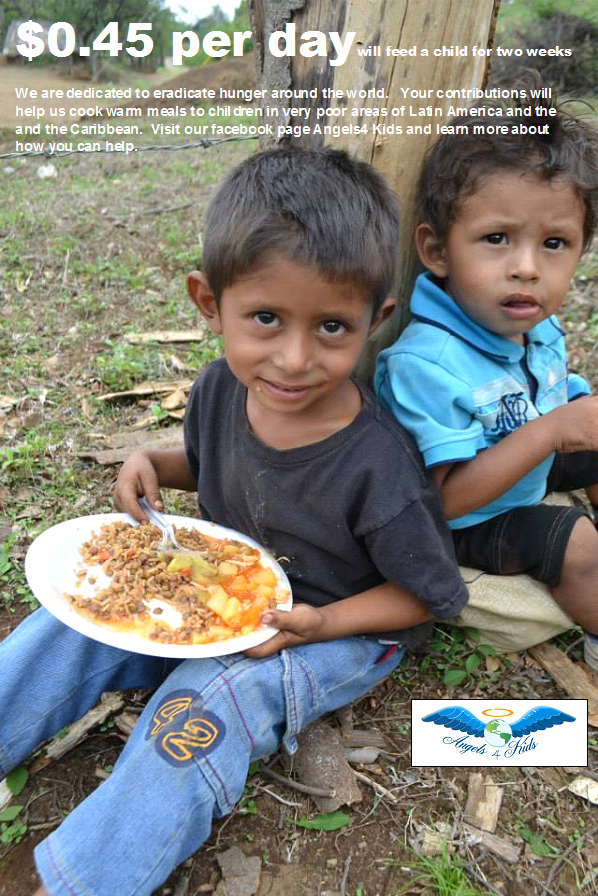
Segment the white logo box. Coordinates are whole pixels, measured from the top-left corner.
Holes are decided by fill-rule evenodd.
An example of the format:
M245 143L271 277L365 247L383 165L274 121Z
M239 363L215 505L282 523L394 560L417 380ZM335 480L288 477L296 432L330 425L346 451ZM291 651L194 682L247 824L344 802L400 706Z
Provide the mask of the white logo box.
M499 698L468 700L455 698L450 700L412 700L412 750L411 763L413 767L490 766L500 767L517 766L586 766L588 761L588 709L586 700L503 700Z

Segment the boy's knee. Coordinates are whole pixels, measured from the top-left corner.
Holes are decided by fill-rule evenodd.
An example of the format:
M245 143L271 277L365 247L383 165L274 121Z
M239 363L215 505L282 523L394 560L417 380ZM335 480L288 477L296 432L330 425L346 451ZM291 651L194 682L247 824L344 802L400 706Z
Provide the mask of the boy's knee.
M579 518L573 527L566 549L563 567L563 573L576 572L580 574L590 574L595 571L598 575L598 532L589 517L584 516Z

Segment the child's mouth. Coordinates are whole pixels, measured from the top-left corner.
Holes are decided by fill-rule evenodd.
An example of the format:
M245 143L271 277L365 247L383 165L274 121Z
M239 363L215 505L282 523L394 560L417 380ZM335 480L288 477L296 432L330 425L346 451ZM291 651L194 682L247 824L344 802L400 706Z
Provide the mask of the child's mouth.
M535 317L540 312L540 307L536 300L532 296L521 294L515 294L508 297L501 302L501 306L506 310L509 316L520 319L527 319Z
M258 391L263 391L271 395L276 398L289 401L298 400L304 397L308 394L312 387L308 385L293 386L289 386L262 379L261 379L257 387Z

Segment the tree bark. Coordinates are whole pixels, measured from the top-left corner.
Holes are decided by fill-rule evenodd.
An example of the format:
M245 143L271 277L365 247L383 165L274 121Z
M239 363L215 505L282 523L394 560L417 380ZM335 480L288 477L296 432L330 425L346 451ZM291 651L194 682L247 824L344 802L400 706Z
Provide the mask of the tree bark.
M472 48L491 48L499 0L477 0L468 4L455 0L258 0L249 0L258 71L257 84L268 91L284 89L308 91L302 98L262 101L263 123L272 123L275 134L280 124L295 124L305 120L284 115L283 107L310 107L310 124L368 123L368 134L328 136L313 134L282 138L292 144L306 146L333 145L373 164L386 178L398 196L402 210L398 271L395 293L399 304L394 315L372 336L359 365L359 375L370 383L376 354L394 341L409 319L408 300L419 265L412 238L415 223L414 194L422 159L429 145L436 139L436 124L446 123L445 113L450 105L469 106L473 100L437 98L436 90L482 87L489 73L488 55L473 55ZM329 44L329 57L303 57L299 51L301 33L307 31L338 32L343 40L348 30L356 33L351 51L344 64L333 66L328 61L337 55ZM288 21L296 23L297 51L295 56L274 57L268 50L268 38L273 31L283 30ZM403 133L388 135L372 133L372 124L394 124L402 126ZM388 113L358 118L352 116L353 107L385 108ZM416 136L405 133L409 125L430 125L431 133ZM343 115L316 118L318 109L347 109ZM356 48L380 47L380 55L360 56ZM418 110L431 106L442 111L443 116L418 115ZM392 56L392 49L409 50L416 47L417 55ZM348 98L346 90L366 91L365 97ZM448 55L457 48L466 48L468 55ZM343 93L324 98L323 88ZM392 115L392 110L405 107L402 115ZM418 55L426 47L430 56ZM411 107L418 117L408 117ZM277 141L272 138L262 148Z

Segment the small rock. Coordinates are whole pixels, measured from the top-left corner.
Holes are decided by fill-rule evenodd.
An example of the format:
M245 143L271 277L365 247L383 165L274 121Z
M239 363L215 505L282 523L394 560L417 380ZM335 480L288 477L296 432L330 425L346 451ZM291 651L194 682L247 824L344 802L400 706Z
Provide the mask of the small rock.
M46 165L40 165L37 170L37 177L41 179L46 179L57 176L57 168L52 164L50 163Z
M252 896L256 893L260 883L261 861L259 857L247 857L238 846L234 846L225 852L215 855L222 872L223 879L219 884L216 891L217 896Z
M361 763L369 765L377 760L380 752L379 748L373 747L362 747L360 748L345 748L345 757L348 762L353 763Z
M306 728L298 737L299 747L294 758L294 766L297 776L302 783L321 790L329 790L331 797L313 795L313 799L320 812L331 812L343 805L350 805L363 799L354 773L345 758L344 748L340 734L326 722L319 720Z

